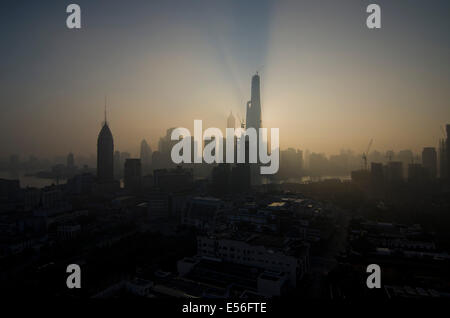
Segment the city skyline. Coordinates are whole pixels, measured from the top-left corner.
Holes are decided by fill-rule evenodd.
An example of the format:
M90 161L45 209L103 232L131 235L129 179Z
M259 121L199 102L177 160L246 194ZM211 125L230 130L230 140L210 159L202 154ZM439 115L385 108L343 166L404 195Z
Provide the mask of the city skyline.
M59 152L52 154L47 154L37 155L34 153L19 153L17 152L0 154L0 159L8 161L13 157L17 157L21 162L25 162L31 158L35 159L50 160L50 162L65 162L67 156L81 157L83 162L91 159L97 157L98 148L92 152L86 153L78 153L71 151L65 153ZM435 145L419 147L417 150L413 149L401 148L395 149L387 147L386 149L373 148L365 155L377 157L381 156L385 159L376 161L377 162L393 159L403 152L411 152L413 160L422 160L421 155L425 149L433 149L436 151L439 149L440 143L447 139L447 135L444 129L448 124L439 126L443 134L438 139ZM161 150L159 145L162 139L171 138L169 133L176 127L166 128L164 133L160 136L148 143L146 137L142 137L133 148L115 148L114 151L126 154L134 158L143 158L142 148L144 142L146 146L155 150L149 152L160 152ZM342 155L359 157L365 153L363 149L341 148L334 152L318 151L306 148L288 146L284 148L280 148L280 151L287 151L292 150L310 154L314 154L330 158L337 155ZM106 121L102 121L102 123L99 127L101 132L106 127L114 139L114 133L109 130L110 125L109 120L105 126ZM234 117L231 112L227 119L227 125L223 125L224 127L229 124L230 116ZM241 124L236 118L236 128ZM209 127L203 127L204 131ZM393 158L388 158L392 154Z
M387 306L401 302L404 309L420 303L447 304L450 296L450 155L450 1L334 0L79 0L71 2L3 0L0 5L2 49L0 53L0 294L5 303L62 302L68 300L76 306L106 298L130 312L129 300L137 300L153 312L178 313L243 313L302 314L309 304L315 312L332 304L370 303L386 312Z
M440 126L444 126L450 117L449 98L450 74L447 58L450 43L444 32L449 23L444 12L449 5L444 0L429 8L416 1L408 1L401 5L382 1L384 28L374 31L368 30L364 24L366 3L324 1L320 6L311 1L293 2L276 2L271 1L211 3L198 0L187 4L176 2L141 2L124 10L118 1L92 3L81 1L84 22L81 31L69 31L64 26L64 5L30 4L4 4L9 16L4 18L9 27L4 37L9 44L1 54L2 85L1 156L12 154L50 156L72 153L87 155L95 153L95 143L92 138L98 132L103 105L103 96L108 95L109 115L117 149L138 154L140 141L145 138L153 149L169 127L191 127L194 119L202 119L208 127L224 127L230 111L240 120L245 120L245 109L250 89L249 79L257 70L262 78L261 93L263 127L280 127L280 145L283 150L290 147L329 155L347 149L363 152L369 140L374 138L374 148L380 151L410 149L419 154L424 147L437 147L442 134ZM49 10L39 10L34 18L28 13L42 5Z

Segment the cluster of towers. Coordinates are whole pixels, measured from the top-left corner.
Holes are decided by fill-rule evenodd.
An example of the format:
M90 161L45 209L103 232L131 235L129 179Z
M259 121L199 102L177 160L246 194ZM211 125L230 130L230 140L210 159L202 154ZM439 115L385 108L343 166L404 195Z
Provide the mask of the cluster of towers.
M410 164L411 175L416 170L412 169L417 166L417 170L422 167L427 170L429 175L435 179L438 175L442 179L450 179L450 125L446 125L446 135L440 141L438 154L434 147L427 147L423 149L422 158L422 165L417 165ZM97 148L97 178L100 183L106 183L114 181L114 146L113 137L108 124L105 110L105 119L98 137ZM262 118L260 88L260 77L257 72L252 78L251 85L251 98L246 105L246 121L240 123L242 128L253 128L258 131L262 126ZM138 174L132 172L141 169L146 170L154 160L156 168L159 161L169 160L169 158L163 158L165 153L170 154L170 142L162 142L160 139L159 151L152 154L150 147L144 139L141 144L141 150L140 159L128 162L127 166L125 170L130 171L129 175ZM239 167L246 171L245 175L249 175L249 182L253 185L261 183L261 177L259 173L259 163ZM227 128L236 128L236 120L231 112L227 120ZM401 175L402 166L396 167L397 162L390 162L391 168L387 170L398 171ZM166 138L170 137L170 131L169 129ZM248 153L248 149L246 149L246 154Z
M97 145L97 178L99 183L106 183L114 181L114 143L112 134L107 121L106 112L106 104L105 106L105 118L100 132L98 136ZM261 126L261 111L260 88L260 77L257 72L252 78L251 89L251 100L247 102L246 111L246 119L245 128L251 127L258 131ZM144 166L152 161L152 153L150 147L144 139L141 144L141 160L140 164ZM255 184L259 178L259 168L256 164L255 167L251 167L252 183ZM235 128L235 118L231 113L227 123L227 128ZM128 169L129 170L137 169L133 166ZM170 154L170 150L166 152ZM128 165L132 165L130 161Z

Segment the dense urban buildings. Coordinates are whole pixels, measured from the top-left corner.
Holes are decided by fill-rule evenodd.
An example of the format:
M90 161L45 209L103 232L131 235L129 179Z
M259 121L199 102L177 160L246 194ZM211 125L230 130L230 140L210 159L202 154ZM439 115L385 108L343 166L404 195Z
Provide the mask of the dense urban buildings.
M380 310L380 315L395 315L390 306L399 308L406 318L418 303L425 305L428 314L445 315L450 303L450 1L333 1L217 0L85 1L9 1L1 1L0 102L0 309L4 316L31 317L58 311L59 318L80 308L80 316L96 314L83 308L87 303L100 307L102 318L124 306L124 318L135 315L168 316L189 313L204 317L235 313L285 318L322 315L321 310L332 310L332 318L342 316L334 309L356 310L360 316ZM102 95L110 97L103 114ZM23 308L34 312L20 315Z
M359 154L346 149L332 156L291 148L280 151L280 171L262 183L252 175L247 142L245 163L208 165L204 163L175 165L170 159L172 129L168 129L153 153L146 139L141 140L137 159L130 152L116 150L106 116L97 140L97 169L88 168L95 158L87 160L71 153L33 176L54 181L52 185L41 187L21 187L21 180L0 179L0 265L2 270L0 294L17 295L27 290L47 296L106 298L125 297L156 299L166 297L229 299L269 299L273 297L300 297L304 299L372 299L374 294L365 287L366 264L378 263L389 273L383 277L383 288L376 292L377 299L416 299L447 298L450 291L450 278L446 272L450 261L448 180L446 176L447 140L439 147L439 157L435 147L424 147L421 156L409 150L381 152L376 151ZM90 274L82 296L58 283L58 272L63 272L68 258ZM259 90L260 78L258 74L252 77L252 97L247 107L246 127L262 127ZM13 154L5 166L11 173L41 166L38 158L30 158L26 163ZM15 276L16 271L24 275L35 273L33 283ZM235 128L236 120L230 111L226 127ZM28 265L22 269L23 259Z

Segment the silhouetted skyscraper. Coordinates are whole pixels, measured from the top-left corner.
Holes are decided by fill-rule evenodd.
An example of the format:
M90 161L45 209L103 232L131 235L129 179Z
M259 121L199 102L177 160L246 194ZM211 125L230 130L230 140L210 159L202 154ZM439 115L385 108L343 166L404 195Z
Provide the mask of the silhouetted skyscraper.
M303 164L303 152L300 150L291 148L285 149L287 150L280 151L280 168L277 175L280 179L300 178L302 174Z
M447 136L445 144L445 173L446 173L445 177L448 179L450 179L450 124L447 124L446 127L446 132Z
M441 178L445 178L446 176L446 154L445 139L440 139L439 142L439 177Z
M159 153L157 160L159 160L158 162L154 162L152 156L153 169L158 168L163 168L174 167L175 165L172 160L171 157L171 151L173 147L178 141L172 140L171 139L171 135L173 131L176 128L170 128L166 130L166 135L160 138L158 145L158 149Z
M122 169L123 166L121 162L121 156L120 151L116 150L114 153L113 159L114 163L114 177L119 180L122 175L123 170Z
M435 148L433 147L425 147L422 152L422 159L423 167L427 170L429 175L432 179L436 178L437 174L437 153Z
M74 161L74 157L73 153L69 153L67 157L67 167L69 168L73 168L75 164Z
M412 151L408 149L407 150L403 150L399 151L397 157L399 159L397 160L402 162L403 171L403 175L406 179L407 178L408 172L408 165L414 162L414 155Z
M236 122L235 118L232 113L231 111L230 114L227 119L227 128L235 128L236 126Z
M142 178L141 164L141 160L139 159L126 159L124 166L124 185L125 189L131 192L139 192L141 188Z
M113 158L114 154L114 148L113 137L107 122L106 113L105 109L105 120L102 128L98 136L97 147L97 173L98 181L102 182L106 182L114 180L114 162Z
M384 180L383 165L384 164L380 163L371 162L371 168L370 172L372 181L374 184L378 185L382 184Z
M246 129L253 128L256 130L257 154L259 151L259 129L262 125L261 105L260 94L260 78L257 72L252 78L251 91L251 100L247 102L246 115ZM250 171L251 179L251 184L255 185L261 183L260 169L259 164L250 164L251 173Z
M413 163L408 165L408 181L411 182L422 183L428 180L428 174L427 170L423 167L423 165L415 163Z
M146 174L147 173L149 172L152 159L152 151L145 139L141 141L140 156L141 162L143 169L143 170Z
M387 175L387 181L393 183L397 182L401 182L403 179L403 166L402 162L396 161L389 161L387 165L387 172L386 177Z
M246 117L246 128L254 127L257 131L261 127L262 123L260 93L260 78L258 74L256 74L252 77L251 94L251 100L247 102Z

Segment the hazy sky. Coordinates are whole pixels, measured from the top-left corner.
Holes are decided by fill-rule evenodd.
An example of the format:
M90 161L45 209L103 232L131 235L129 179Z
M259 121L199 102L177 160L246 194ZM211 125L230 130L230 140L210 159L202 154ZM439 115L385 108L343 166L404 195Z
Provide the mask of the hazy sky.
M205 126L225 128L228 112L245 116L245 103L250 97L250 77L258 70L261 75L263 127L280 127L281 148L292 147L333 154L343 148L364 151L370 139L374 139L373 150L406 149L420 150L425 146L436 146L442 133L440 127L450 121L450 1L381 1L335 1L267 1L263 0L95 1L2 1L0 5L0 146L0 155L11 154L50 156L71 151L77 154L95 154L97 137L103 117L104 95L108 101L108 118L117 149L137 154L140 141L145 137L153 149L167 128L183 126L192 129L194 119L203 119ZM368 30L365 24L367 4L375 2L382 6L382 30ZM82 7L82 30L66 29L66 6L74 2Z

